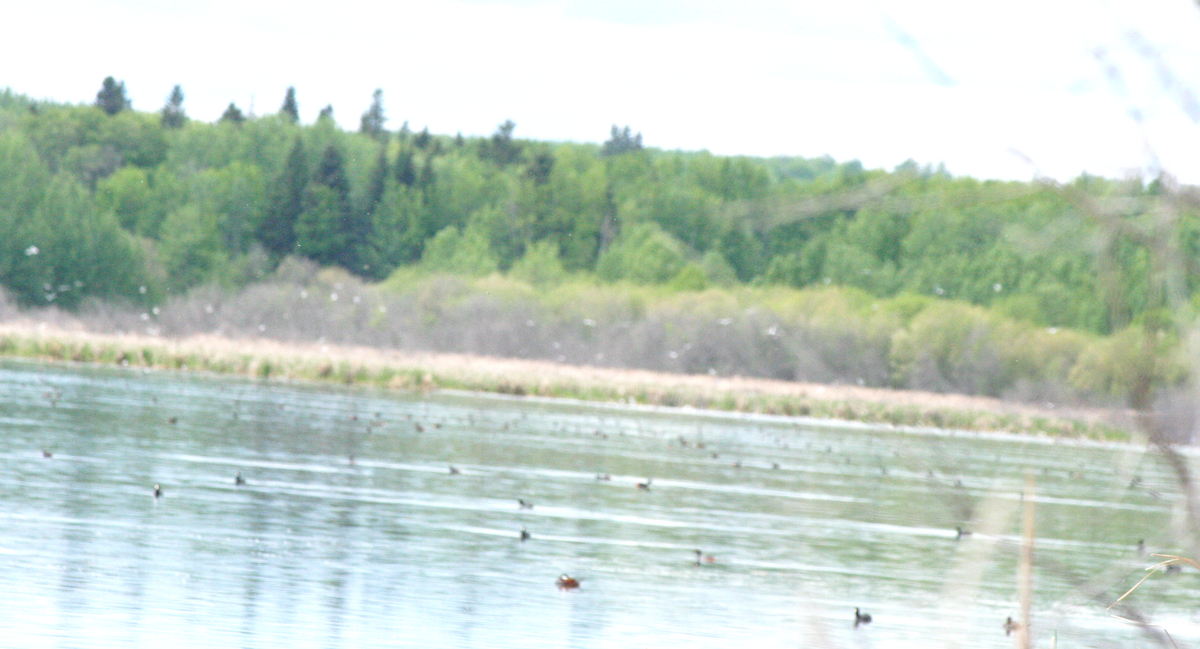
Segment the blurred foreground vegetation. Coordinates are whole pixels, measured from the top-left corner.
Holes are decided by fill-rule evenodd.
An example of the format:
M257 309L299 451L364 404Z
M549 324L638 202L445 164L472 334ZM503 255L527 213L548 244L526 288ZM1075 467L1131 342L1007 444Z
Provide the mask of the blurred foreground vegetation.
M50 306L81 314L95 326L180 335L200 331L482 353L600 365L926 389L1060 402L1136 399L1146 385L1178 385L1188 374L1179 346L1200 277L1200 211L1194 187L1082 176L1071 183L978 181L907 162L890 172L827 159L728 157L645 148L640 134L614 126L604 145L527 141L506 121L489 137L449 136L402 127L389 132L380 92L355 133L340 129L326 109L315 124L299 124L295 92L289 91L278 113L253 117L232 105L215 125L188 119L179 87L155 113L131 110L122 84L106 79L94 105L61 105L0 91L0 283L22 308Z

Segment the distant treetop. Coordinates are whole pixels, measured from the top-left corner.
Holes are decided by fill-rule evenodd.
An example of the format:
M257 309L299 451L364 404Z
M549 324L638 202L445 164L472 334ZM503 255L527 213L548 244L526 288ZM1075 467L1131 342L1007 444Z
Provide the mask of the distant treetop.
M120 112L131 108L131 101L127 98L124 82L117 82L111 75L103 80L101 90L97 93L95 105L109 115L114 115Z
M186 114L182 106L184 100L184 96L180 85L175 85L166 103L161 111L161 119L164 127L173 129L180 128L186 124L187 118Z
M623 130L614 124L611 129L611 135L609 140L605 142L601 150L601 155L606 156L614 156L643 149L642 136L640 132L633 136L630 126L626 125Z
M242 111L237 107L235 103L231 102L220 118L218 122L229 122L239 126L244 122L246 118Z
M372 96L372 103L369 109L361 115L360 132L376 139L385 139L387 135L385 127L386 119L382 103L382 89L376 89Z
M280 114L293 123L298 123L299 119L298 107L295 95L295 87L288 87L285 98L280 110Z
M333 120L333 108L330 103L323 108L319 112L318 117L318 121L329 120Z

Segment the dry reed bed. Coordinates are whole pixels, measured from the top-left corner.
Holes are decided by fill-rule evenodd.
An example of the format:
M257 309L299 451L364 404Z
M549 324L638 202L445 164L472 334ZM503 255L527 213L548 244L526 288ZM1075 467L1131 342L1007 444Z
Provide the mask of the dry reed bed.
M1128 431L1114 423L1114 413L1098 409L1050 410L983 397L792 382L752 378L670 374L650 371L573 366L543 361L505 359L458 354L409 352L363 347L278 342L270 339L235 339L206 335L179 339L70 331L27 322L11 321L0 324L0 356L59 362L78 362L173 370L205 371L274 380L318 381L368 385L397 390L456 389L518 395L540 396L810 417L914 427L926 426L985 431L1004 431L1107 440L1129 440Z

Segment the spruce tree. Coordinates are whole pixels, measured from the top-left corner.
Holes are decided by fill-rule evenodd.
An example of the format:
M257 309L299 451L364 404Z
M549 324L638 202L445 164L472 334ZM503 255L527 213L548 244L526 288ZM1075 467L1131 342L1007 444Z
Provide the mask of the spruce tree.
M368 218L372 214L385 192L388 173L388 163L385 145L380 146L375 165L372 169L363 203L364 203L362 211Z
M624 153L638 151L643 149L642 138L641 132L633 135L631 129L627 124L622 131L614 124L611 129L610 139L603 144L601 151L601 156L616 156Z
M295 143L288 156L283 170L272 186L266 213L258 231L258 239L268 251L278 256L293 254L296 243L295 227L298 216L303 212L305 191L308 181L307 155L301 139L296 138Z
M279 112L280 115L294 124L299 122L299 116L298 107L295 95L295 87L288 87L286 92L284 101Z
M399 184L410 187L416 183L417 177L413 151L406 147L401 149L394 168L394 176Z
M428 148L432 140L432 137L427 126L423 130L415 135L413 141L415 146L420 149L424 150Z
M361 117L360 132L374 138L382 140L386 139L387 135L385 128L386 119L382 103L382 89L376 89L372 96L372 103L370 107Z
M320 110L318 116L318 121L329 120L333 120L333 108L330 103Z
M103 80L101 89L97 94L95 104L110 116L131 108L131 101L127 98L124 82L117 82L111 75Z
M165 128L174 129L180 128L186 124L187 120L186 114L182 106L184 98L180 85L175 85L166 103L161 111L161 123Z
M362 273L370 232L370 220L362 213L350 209L349 198L350 189L342 153L336 146L330 145L324 152L305 193L305 211L299 215L296 226L296 238L298 251L318 263L339 265L353 272Z
M228 122L233 124L239 126L246 120L245 116L241 110L237 107L235 103L231 102L220 118L218 122Z

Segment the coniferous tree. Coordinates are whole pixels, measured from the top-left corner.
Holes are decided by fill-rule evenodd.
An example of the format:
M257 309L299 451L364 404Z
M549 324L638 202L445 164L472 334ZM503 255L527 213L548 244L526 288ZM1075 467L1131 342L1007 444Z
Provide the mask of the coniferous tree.
M465 143L465 140L460 130L456 135L454 139L454 143L457 148L463 147Z
M362 273L370 232L370 221L364 214L350 209L349 198L350 189L342 153L336 146L330 145L324 152L305 193L305 209L296 222L296 241L299 252L319 263L339 265L353 272Z
M108 115L114 115L124 110L131 108L131 102L127 97L124 81L117 82L111 75L103 80L101 88L96 97L95 105L103 110Z
M483 146L480 151L480 156L487 159L501 166L506 166L514 163L519 160L522 150L521 145L515 141L512 135L516 125L512 120L506 120Z
M296 245L296 220L304 210L305 189L308 182L307 154L301 140L297 138L293 147L286 160L283 171L272 187L266 214L258 230L258 238L269 252L281 256L293 253Z
M380 146L375 166L372 169L365 196L363 212L369 217L373 213L376 206L382 198L386 188L388 172L388 163L385 145Z
M427 127L415 135L413 139L414 145L418 148L424 150L429 146L432 140L432 137Z
M240 126L246 119L242 111L237 107L235 103L231 102L220 118L218 122L228 122Z
M299 118L298 105L296 99L294 87L289 86L286 92L284 101L279 112L279 114L294 124L299 122Z
M394 168L394 176L399 184L410 187L416 183L417 177L416 168L414 162L414 152L410 149L406 147L401 149Z
M629 152L638 151L643 149L641 132L633 135L631 129L627 124L622 131L614 124L611 130L610 139L603 144L601 151L601 156L614 156Z
M318 121L327 120L333 120L333 108L330 103L323 108L319 112L318 117Z
M161 123L166 128L175 129L180 128L186 124L187 120L186 114L182 106L184 98L180 85L175 85L166 103L161 111Z
M422 190L427 190L435 184L436 180L436 176L433 165L433 155L426 155L422 169L417 179L417 184Z
M387 136L387 132L385 129L386 118L382 103L382 89L376 89L372 96L372 103L370 107L361 117L360 128L360 132L374 138L384 140Z

